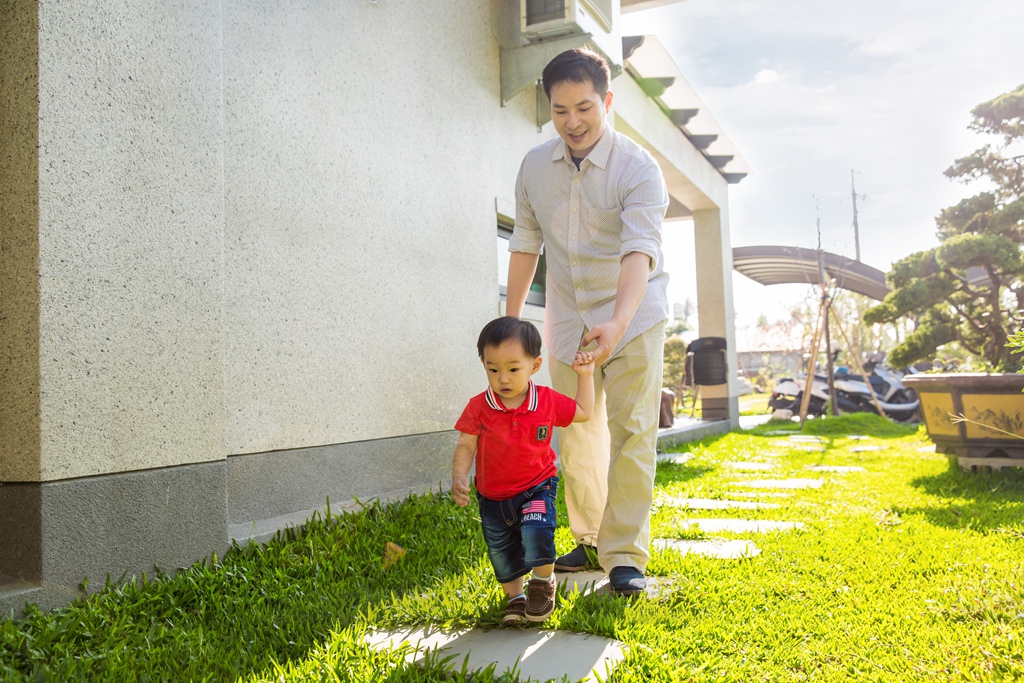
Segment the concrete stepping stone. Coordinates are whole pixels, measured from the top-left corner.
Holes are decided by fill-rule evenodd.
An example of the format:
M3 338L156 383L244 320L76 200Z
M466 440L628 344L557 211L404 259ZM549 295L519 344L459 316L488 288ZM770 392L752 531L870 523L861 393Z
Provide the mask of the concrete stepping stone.
M924 446L917 448L917 452L936 452L936 448L934 444L930 445Z
M794 435L792 430L768 430L761 433L763 435L775 436L790 435L790 436Z
M766 520L754 520L719 518L704 518L702 519L688 519L680 522L679 526L686 528L692 526L696 526L705 533L720 533L724 532L741 533L762 533L774 531L786 531L803 528L803 523Z
M668 539L652 539L652 546L658 549L677 551L684 555L692 554L717 559L738 559L757 556L761 551L753 542L745 540L712 539L692 540Z
M728 496L758 498L766 497L775 498L787 498L792 497L792 493L777 491L735 491L727 494Z
M766 471L776 469L777 465L772 463L756 462L748 462L739 461L735 462L726 462L722 464L727 467L738 470L747 471Z
M856 466L809 466L808 469L812 471L819 472L845 473L854 472L864 472L868 471L864 467Z
M820 488L823 484L822 479L796 478L790 478L788 479L764 480L754 480L738 482L730 482L731 486L760 488L783 489L799 489Z
M442 657L454 655L451 666L458 671L468 654L468 670L478 671L494 663L498 675L518 668L520 681L546 681L566 676L571 680L596 681L595 670L604 681L624 657L623 643L615 640L590 634L529 628L442 631L427 627L407 630L368 632L365 641L374 649L381 650L397 647L406 642L414 649L407 657L407 661L422 661L426 652L439 651Z
M719 510L724 509L772 509L781 508L779 504L750 501L740 501L721 499L691 498L664 498L658 500L659 504L685 509Z
M801 443L822 443L825 441L822 437L815 435L792 434L788 437L790 441Z
M690 452L678 453L665 453L659 452L657 455L657 462L661 463L678 464L684 464L695 458L694 454Z
M559 590L563 589L569 592L582 592L584 595L599 591L608 584L608 578L604 571L597 570L595 571L589 571L567 572L555 571Z
M584 595L612 595L609 579L603 571L584 571L582 572L556 572L559 588L569 592L579 592ZM673 580L669 577L660 577L647 575L647 583L646 594L649 599L659 599L673 584Z
M886 449L881 445L863 445L861 446L856 446L850 449L852 453L853 452L861 452L878 451Z

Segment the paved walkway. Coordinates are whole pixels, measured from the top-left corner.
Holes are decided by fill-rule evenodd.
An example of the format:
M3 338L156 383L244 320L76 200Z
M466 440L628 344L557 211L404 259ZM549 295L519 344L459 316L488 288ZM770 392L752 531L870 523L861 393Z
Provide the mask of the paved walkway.
M394 647L406 642L410 647L409 659L419 661L430 651L439 651L442 656L454 655L453 664L458 669L468 657L468 668L475 671L495 663L498 673L514 670L519 671L519 680L545 681L566 676L575 681L606 680L625 656L626 646L618 641L589 634L547 630L543 628L472 630L444 632L428 628L405 629L367 634L367 642L377 648ZM753 500L734 500L741 497L776 498L790 496L793 490L823 487L827 482L816 478L791 477L774 479L750 479L727 482L724 498L686 498L656 495L655 506L670 506L685 510L763 510L780 508L779 504ZM695 540L663 538L652 539L652 552L673 552L704 557L712 561L731 561L756 557L762 552L751 538L709 538ZM739 536L797 532L805 526L800 522L757 519L696 517L681 519L676 526L681 529L696 527L706 534L726 533ZM599 572L558 573L560 590L610 595L607 577ZM821 438L780 432L772 445L779 448L825 450L826 442ZM721 464L732 471L760 474L782 468L783 463L734 461ZM674 580L670 577L648 577L647 599L658 599ZM700 459L691 453L659 454L659 462L685 466ZM808 467L808 471L841 474L864 472L864 467L817 465ZM862 451L882 447L865 443ZM831 485L842 480L834 477L828 480ZM757 454L762 458L770 456L770 451ZM750 487L757 491L734 491Z

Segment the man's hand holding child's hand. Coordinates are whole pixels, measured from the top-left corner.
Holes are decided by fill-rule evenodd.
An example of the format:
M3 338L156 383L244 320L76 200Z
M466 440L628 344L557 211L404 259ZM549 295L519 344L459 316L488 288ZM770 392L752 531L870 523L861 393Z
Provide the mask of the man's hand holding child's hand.
M595 368L594 359L595 355L594 352L587 352L582 350L577 352L571 367L574 372L579 376L586 377L592 376Z
M456 504L460 507L466 506L469 502L469 481L467 475L458 475L453 478L453 483L451 489L451 493Z

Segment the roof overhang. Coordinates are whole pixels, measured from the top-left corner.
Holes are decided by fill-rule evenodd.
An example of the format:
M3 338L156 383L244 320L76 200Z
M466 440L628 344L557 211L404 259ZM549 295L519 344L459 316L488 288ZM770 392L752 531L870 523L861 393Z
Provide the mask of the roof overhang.
M622 43L625 69L642 89L718 173L730 184L737 183L752 171L724 130L711 114L709 109L686 78L664 46L654 35L641 36L623 36Z
M833 279L836 286L879 300L883 299L890 292L883 272L862 262L839 255L807 248L783 246L746 246L733 248L733 266L736 271L763 285L794 283L823 284L830 285Z

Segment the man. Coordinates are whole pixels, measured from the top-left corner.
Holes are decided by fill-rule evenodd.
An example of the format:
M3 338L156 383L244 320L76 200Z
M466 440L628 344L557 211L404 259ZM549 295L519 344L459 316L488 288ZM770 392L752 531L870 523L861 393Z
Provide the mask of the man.
M594 557L608 572L612 592L631 596L646 589L644 572L649 556L649 529L655 467L668 276L663 269L660 230L669 199L659 167L647 151L607 125L613 97L607 60L587 48L580 48L557 55L541 75L558 137L531 150L523 160L516 185L517 207L507 286L507 314L520 317L543 245L547 257L545 335L553 388L571 394L577 379L570 366L579 347L594 344L596 402L592 420L559 430L569 523L578 547L557 559L554 568L574 572L593 565Z

